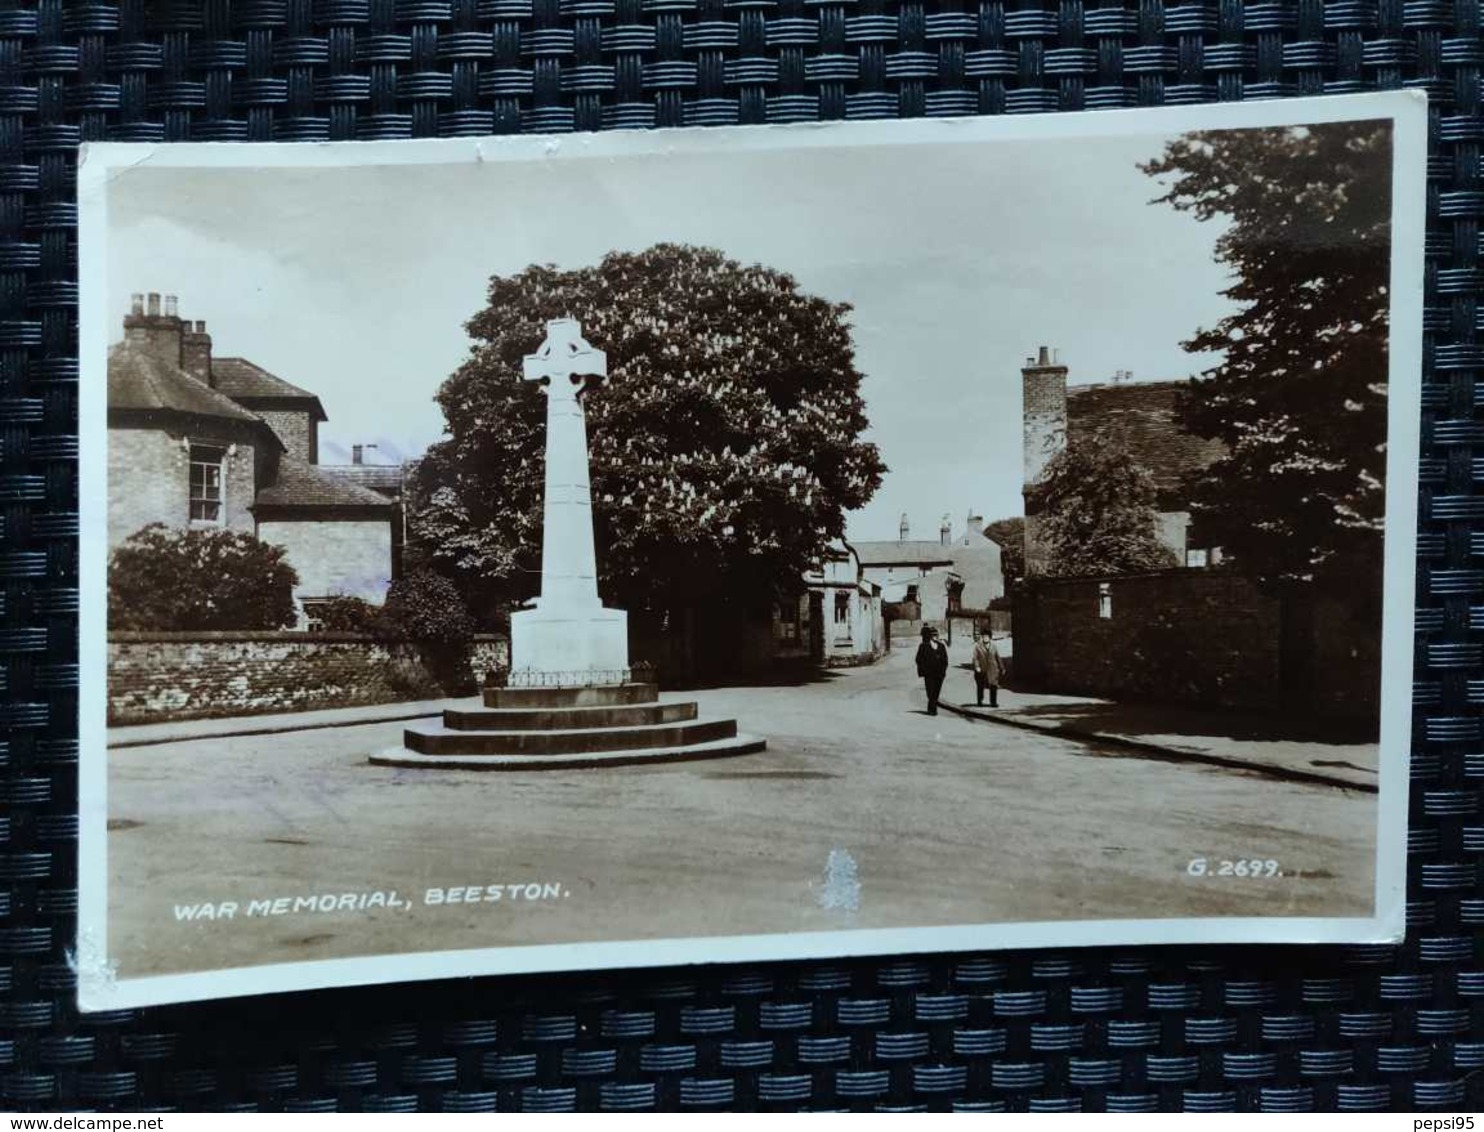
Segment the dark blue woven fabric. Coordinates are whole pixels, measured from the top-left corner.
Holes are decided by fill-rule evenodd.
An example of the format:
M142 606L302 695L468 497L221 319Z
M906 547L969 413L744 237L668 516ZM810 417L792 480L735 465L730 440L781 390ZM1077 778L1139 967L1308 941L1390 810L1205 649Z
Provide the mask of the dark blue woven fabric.
M1476 389L1484 358L1480 344L1481 44L1479 0L1377 0L901 3L861 0L48 0L0 6L0 713L7 734L0 752L0 1103L16 1108L529 1109L601 1108L1358 1109L1484 1107L1484 966L1479 962L1483 666L1484 538L1472 528L1484 466ZM75 146L83 140L318 140L1060 110L1345 92L1420 87L1432 97L1422 515L1408 939L1400 948L1214 948L1022 953L498 980L332 992L78 1017L67 959L75 915L77 648Z

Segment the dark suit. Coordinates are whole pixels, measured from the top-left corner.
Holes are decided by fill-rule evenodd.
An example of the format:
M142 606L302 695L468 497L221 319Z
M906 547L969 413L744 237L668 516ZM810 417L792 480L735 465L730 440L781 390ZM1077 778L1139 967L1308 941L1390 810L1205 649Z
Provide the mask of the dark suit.
M925 641L920 645L916 655L917 672L924 681L928 704L928 714L937 714L940 692L946 676L949 664L948 652L942 642L935 639L931 642Z

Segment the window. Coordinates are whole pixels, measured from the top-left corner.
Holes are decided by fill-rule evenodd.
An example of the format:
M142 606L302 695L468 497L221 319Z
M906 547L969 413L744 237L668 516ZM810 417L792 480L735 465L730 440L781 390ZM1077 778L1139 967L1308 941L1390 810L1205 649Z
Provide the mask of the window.
M322 600L304 599L301 604L305 621L304 628L310 632L321 632L325 629L323 615L326 603Z
M1098 584L1098 614L1100 619L1111 619L1112 615L1111 583L1104 582Z
M837 625L844 625L848 623L850 616L850 596L847 592L841 591L834 594L834 620Z
M798 610L796 605L792 608L786 605L779 604L776 611L777 619L777 640L790 642L799 640Z
M190 448L189 463L189 518L192 523L220 525L223 520L223 466L225 451L220 448L192 444Z
M1208 564L1208 552L1204 549L1188 549L1186 552L1186 566L1190 568L1205 568Z

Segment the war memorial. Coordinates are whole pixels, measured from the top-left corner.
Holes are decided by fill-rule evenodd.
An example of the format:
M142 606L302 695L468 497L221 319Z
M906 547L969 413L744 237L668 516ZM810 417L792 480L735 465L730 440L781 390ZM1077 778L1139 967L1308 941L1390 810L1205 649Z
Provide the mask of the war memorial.
M544 344L524 361L524 380L539 383L547 397L541 588L533 607L511 615L511 669L506 686L484 688L482 710L446 709L440 723L409 725L402 745L371 756L373 764L513 771L606 766L735 756L764 750L766 740L739 732L735 719L702 717L695 701L659 703L657 684L635 678L629 663L626 613L605 607L599 598L584 408L584 396L607 380L607 355L586 342L576 319L550 320Z

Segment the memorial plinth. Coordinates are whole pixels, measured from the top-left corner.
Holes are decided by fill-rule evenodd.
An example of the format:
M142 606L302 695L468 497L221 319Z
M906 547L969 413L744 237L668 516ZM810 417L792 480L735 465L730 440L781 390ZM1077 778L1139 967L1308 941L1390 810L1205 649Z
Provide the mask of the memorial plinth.
M541 383L547 399L541 590L531 607L511 614L511 687L485 689L483 709L445 710L441 724L415 724L405 729L403 745L371 756L373 764L502 770L579 768L732 756L764 750L766 740L739 733L735 720L702 717L696 702L660 703L656 685L631 681L626 612L604 607L599 597L584 407L586 391L607 380L606 354L586 343L575 319L548 321L546 342L524 361L523 379Z

